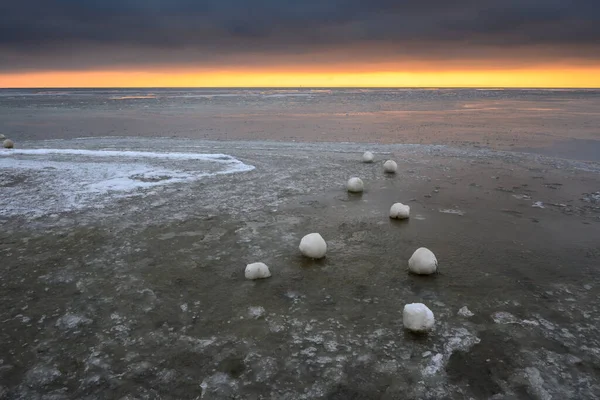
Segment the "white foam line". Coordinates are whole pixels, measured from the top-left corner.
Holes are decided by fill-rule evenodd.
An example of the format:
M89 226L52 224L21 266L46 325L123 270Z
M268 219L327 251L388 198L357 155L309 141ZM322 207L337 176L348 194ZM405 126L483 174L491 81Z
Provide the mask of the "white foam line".
M246 164L232 156L219 153L163 153L155 152L133 151L95 150L73 149L13 149L15 150L0 151L0 156L23 155L31 155L35 156L46 155L74 155L94 157L118 157L140 159L138 158L157 159L182 160L198 160L209 161L227 164L229 165L227 170L215 173L215 175L219 175L250 171L255 169L254 166Z
M153 152L131 151L94 150L75 149L15 149L13 150L1 151L0 155L4 156L15 155L50 155L54 154L63 155L78 155L96 157L118 157L141 158L159 158L168 159L191 160L203 160L221 162L242 162L233 157L225 154L186 153L163 153Z

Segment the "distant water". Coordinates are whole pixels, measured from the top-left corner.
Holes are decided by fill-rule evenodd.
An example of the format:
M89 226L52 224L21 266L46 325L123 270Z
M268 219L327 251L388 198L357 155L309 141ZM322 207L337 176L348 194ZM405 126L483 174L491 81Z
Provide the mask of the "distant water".
M115 136L176 137L216 140L254 140L312 142L347 142L437 144L526 151L582 160L596 160L596 152L588 149L600 147L600 89L339 89L317 88L275 89L210 89L162 88L155 89L0 89L0 132L18 141L38 139L69 139L81 137Z
M294 102L289 105L317 104L322 103L345 104L348 110L354 112L360 111L367 112L375 110L385 111L414 110L426 109L425 105L431 101L442 103L454 101L483 101L488 100L501 102L510 101L541 102L550 101L599 99L600 89L468 89L356 88L298 88L294 89L248 88L156 88L131 89L125 88L103 89L67 89L0 89L0 106L7 107L78 109L92 107L111 109L120 107L139 108L154 106L172 107L201 105L214 102L233 106L276 103L290 99ZM364 102L373 102L372 106L359 111L355 106ZM465 109L477 109L477 104L464 104ZM544 107L538 107L539 111L544 111Z

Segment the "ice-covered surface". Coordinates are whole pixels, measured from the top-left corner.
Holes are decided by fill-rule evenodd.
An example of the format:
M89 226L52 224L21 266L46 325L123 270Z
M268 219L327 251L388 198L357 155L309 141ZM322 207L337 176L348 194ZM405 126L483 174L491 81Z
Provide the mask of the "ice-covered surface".
M0 393L8 399L187 398L220 399L431 399L600 398L600 324L598 264L599 257L600 211L594 197L600 189L598 165L486 150L457 149L441 146L368 146L378 154L398 160L402 176L386 176L379 165L360 162L365 145L223 142L171 139L107 138L23 143L21 149L67 149L210 154L225 154L256 169L242 173L210 176L142 189L144 195L116 198L109 191L96 199L103 207L85 207L37 215L3 214L0 219ZM185 173L214 172L230 166L213 161L115 157L101 158L71 154L21 155L0 158L4 162L44 157L40 162L148 164ZM412 335L402 328L402 305L422 301L436 314L435 330L425 337ZM406 273L406 262L416 247L427 244L444 263L442 273L424 278ZM1 209L14 192L33 187L39 169L2 168ZM327 258L315 261L300 256L298 243L306 232L319 232L328 240ZM243 267L251 260L262 260L277 273L267 280L246 281ZM417 217L401 223L388 218L389 207L398 197L406 200ZM349 195L343 188L348 176L366 177L370 190L361 197ZM40 185L35 192L36 199L52 198L54 188ZM526 194L546 207L536 208L513 193ZM445 209L468 211L461 217L438 212Z
M20 215L37 217L45 214L68 211L86 207L101 207L120 198L146 194L148 189L158 186L195 180L211 176L250 171L254 168L226 154L207 154L188 152L164 152L117 150L102 150L47 148L0 151L0 189L1 215ZM75 142L81 147L81 142Z
M364 89L341 88L331 89L292 88L288 89L182 88L154 88L150 89L0 89L0 131L15 140L18 148L26 140L61 138L116 136L179 137L215 140L262 140L296 142L364 142L357 152L357 158L366 150L373 151L381 162L389 158L367 143L401 143L440 144L511 150L516 149L566 158L600 161L600 142L597 128L600 124L600 89L547 90L437 89L380 88Z

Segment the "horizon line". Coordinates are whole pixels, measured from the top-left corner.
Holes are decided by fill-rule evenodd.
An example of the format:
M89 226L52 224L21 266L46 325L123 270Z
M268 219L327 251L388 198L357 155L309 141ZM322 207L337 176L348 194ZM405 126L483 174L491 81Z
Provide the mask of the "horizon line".
M533 86L529 87L521 86L304 86L299 86L69 86L51 86L29 87L0 87L0 90L29 90L52 89L519 89L523 90L544 89L551 90L555 89L576 90L595 90L600 89L600 86L595 87L561 86Z

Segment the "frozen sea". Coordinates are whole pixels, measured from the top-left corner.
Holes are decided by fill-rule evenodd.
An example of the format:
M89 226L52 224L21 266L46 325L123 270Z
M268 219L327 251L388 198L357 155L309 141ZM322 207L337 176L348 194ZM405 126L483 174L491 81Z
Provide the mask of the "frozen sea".
M584 399L600 398L600 278L600 167L594 147L599 137L600 91L359 90L207 90L152 90L0 91L0 132L16 140L16 150L0 150L0 399ZM423 301L437 316L433 332L419 337L404 331L402 324L403 305ZM407 274L407 259L421 245L432 249L439 261L439 274L427 278ZM297 250L301 237L319 231L328 243L328 255L322 262L303 259ZM244 280L244 265L258 261L269 264L273 277L259 281ZM395 201L411 205L411 219L400 222L388 219L389 208ZM362 177L366 189L362 195L348 195L344 185L350 176ZM397 160L398 174L384 175L381 164L387 159ZM375 152L375 164L363 164L360 157L365 149Z

